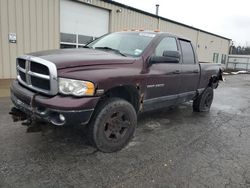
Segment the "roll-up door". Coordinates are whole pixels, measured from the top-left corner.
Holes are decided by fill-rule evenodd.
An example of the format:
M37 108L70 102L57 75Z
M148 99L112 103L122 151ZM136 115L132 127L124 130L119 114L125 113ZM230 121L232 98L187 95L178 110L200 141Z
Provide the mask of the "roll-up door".
M93 40L94 38L99 37L109 32L109 11L104 9L99 8L89 5L83 3L66 0L60 0L60 20L61 44L61 48L70 48L74 47L78 48L83 46L87 43Z

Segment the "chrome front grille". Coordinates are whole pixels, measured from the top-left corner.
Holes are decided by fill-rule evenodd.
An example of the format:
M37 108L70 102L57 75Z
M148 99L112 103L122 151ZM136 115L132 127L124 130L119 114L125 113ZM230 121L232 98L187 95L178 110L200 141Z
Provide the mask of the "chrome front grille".
M20 83L25 86L35 91L49 95L56 95L58 92L57 71L55 64L49 61L40 58L27 55L16 58L18 59L17 60L17 78L19 82Z

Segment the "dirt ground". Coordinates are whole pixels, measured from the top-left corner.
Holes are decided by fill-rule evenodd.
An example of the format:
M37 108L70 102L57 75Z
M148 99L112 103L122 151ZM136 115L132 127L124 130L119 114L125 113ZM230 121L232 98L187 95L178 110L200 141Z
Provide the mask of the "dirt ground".
M116 153L107 154L97 151L88 145L83 131L79 128L65 128L47 129L42 133L26 133L27 128L19 123L13 123L8 113L12 105L8 97L0 98L0 187L48 188L53 187L116 187L137 188L158 187L183 188L188 187L192 188L213 187L217 188L224 187L230 188L250 187L250 74L242 75L226 76L226 82L221 83L215 94L214 102L209 113L193 113L191 103L187 103L174 108L151 112L139 116L138 125L135 137L126 148Z

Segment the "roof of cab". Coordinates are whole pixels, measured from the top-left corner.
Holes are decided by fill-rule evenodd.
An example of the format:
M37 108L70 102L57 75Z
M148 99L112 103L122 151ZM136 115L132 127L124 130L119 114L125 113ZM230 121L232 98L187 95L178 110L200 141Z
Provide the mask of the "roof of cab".
M141 30L137 30L131 29L133 30L124 30L116 33L123 33L121 32L128 33L146 33L158 35L164 35L176 37L176 38L188 41L192 41L191 40L183 36L179 36L172 33L159 31L157 30L154 31L150 30L143 30L139 29Z

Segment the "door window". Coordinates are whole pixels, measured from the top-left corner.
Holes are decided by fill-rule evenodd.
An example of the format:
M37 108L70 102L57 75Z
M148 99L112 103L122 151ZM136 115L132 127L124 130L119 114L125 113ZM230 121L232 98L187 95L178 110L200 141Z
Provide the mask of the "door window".
M195 60L194 53L191 43L188 41L180 40L181 47L183 56L183 63L186 64L195 64Z
M178 51L176 40L175 38L171 37L167 37L162 40L161 41L156 48L155 53L156 56L163 56L163 52L166 51Z
M227 58L226 54L222 54L221 63L221 64L225 64L226 62L226 56Z

